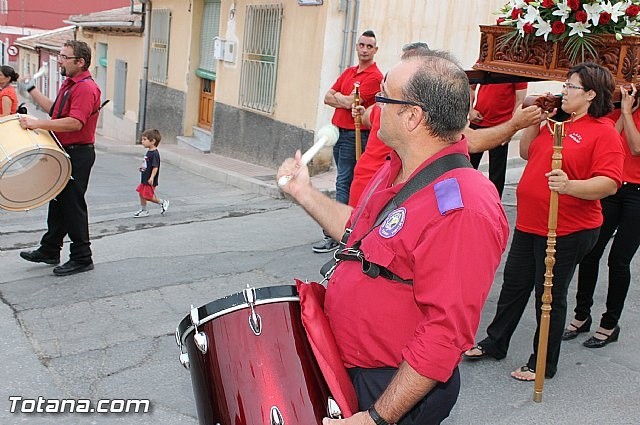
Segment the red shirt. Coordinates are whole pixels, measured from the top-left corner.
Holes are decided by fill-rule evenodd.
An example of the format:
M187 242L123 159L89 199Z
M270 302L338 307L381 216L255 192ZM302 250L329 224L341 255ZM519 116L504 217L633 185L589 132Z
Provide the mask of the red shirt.
M10 114L16 114L18 106L18 101L17 94L13 86L9 85L0 91L0 113L2 113L1 100L4 97L9 97L11 100Z
M377 136L377 132L380 127L380 108L375 104L370 113L371 130L367 140L366 149L356 163L354 170L354 174L350 190L349 205L355 207L358 203L361 195L371 178L382 166L392 150L392 149L383 143Z
M621 138L610 119L604 118L594 118L587 115L571 123L566 124L562 152L562 169L571 180L583 180L598 176L611 177L620 188L622 180L622 170L624 155ZM517 211L516 228L522 231L546 237L548 231L548 221L550 194L548 179L545 174L551 170L553 147L553 135L545 125L529 147L529 157L516 191L517 199ZM602 224L601 206L599 200L586 200L563 194L558 196L558 205L557 236L564 236L578 231L597 228Z
M65 117L73 117L82 123L83 127L79 131L65 132L55 132L55 135L63 146L75 144L93 144L95 141L95 132L99 114L93 112L97 112L100 105L101 92L98 86L92 79L89 71L85 71L73 77L65 79L60 88L59 93L54 105L53 113L51 117L53 119ZM59 111L64 95L70 89L69 96L62 107L62 111Z
M480 85L476 98L476 105L473 107L484 116L482 121L473 121L472 123L480 127L492 127L507 121L512 118L516 100L516 90L526 90L529 83L504 83L498 84Z
M634 156L631 152L628 140L627 141L626 133L623 131L621 135L623 142L623 146L625 153L625 155L622 178L624 182L640 184L640 156ZM636 127L640 129L640 108L639 110L634 111L632 115ZM609 116L615 123L621 115L621 110L616 109ZM370 135L369 139L371 139ZM367 148L368 150L368 143Z
M359 89L361 101L361 105L367 108L375 102L374 95L380 91L380 86L383 76L375 63L374 63L358 73L358 66L354 66L346 69L340 76L331 88L332 89L345 95L350 95L354 89L354 83L358 82L360 84ZM332 123L339 128L352 130L356 129L354 119L351 114L351 109L339 108L335 108Z
M368 232L382 208L404 184L391 186L402 166L396 152L391 152L391 158L372 179L362 198L367 198L370 187L381 181L365 205L359 204L348 224L353 220L359 208L363 208L348 244L349 246L363 237L361 247L367 260L385 267L404 279L413 279L413 285L392 281L381 277L371 278L362 272L360 263L356 261L342 261L329 281L325 301L325 310L345 366L369 368L398 367L404 358L420 375L443 382L447 381L460 361L462 353L473 345L482 309L507 243L509 230L506 216L495 188L489 180L476 170L469 168L451 170L411 197L380 226ZM443 155L454 153L467 153L467 143L464 139L428 159L419 169Z

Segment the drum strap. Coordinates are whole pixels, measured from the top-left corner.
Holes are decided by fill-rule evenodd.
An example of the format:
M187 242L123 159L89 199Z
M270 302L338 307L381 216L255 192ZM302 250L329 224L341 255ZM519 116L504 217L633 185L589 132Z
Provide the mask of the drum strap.
M413 280L401 278L385 267L366 260L364 254L360 248L361 242L373 229L381 225L390 213L407 200L412 195L430 184L446 172L458 168L473 168L466 155L460 154L450 154L442 157L427 166L410 179L379 213L372 227L357 241L350 247L346 247L350 235L360 216L363 206L356 216L350 228L346 229L341 239L339 247L334 254L334 258L321 267L321 274L328 280L340 261L360 261L362 265L362 272L373 278L381 277L407 284L413 284ZM365 204L379 184L380 180L373 185L366 198Z
M72 89L78 84L87 80L93 80L90 76L79 81L73 85L68 88L62 95L59 108L58 109L58 116L54 118L61 118L62 112L68 98ZM57 102L60 97L60 93L59 92L52 105L51 109L49 112L49 116L53 118L53 113ZM100 110L102 105L98 110L91 114L92 115Z

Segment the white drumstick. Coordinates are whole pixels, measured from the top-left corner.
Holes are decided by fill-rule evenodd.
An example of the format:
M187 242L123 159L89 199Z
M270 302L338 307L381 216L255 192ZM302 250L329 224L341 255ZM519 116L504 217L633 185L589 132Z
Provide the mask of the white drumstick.
M325 146L333 146L336 142L339 135L337 127L332 125L328 125L321 128L318 132L318 138L314 145L303 154L301 158L301 163L306 166L312 158ZM285 186L293 177L293 175L283 175L278 180L278 185L281 187Z

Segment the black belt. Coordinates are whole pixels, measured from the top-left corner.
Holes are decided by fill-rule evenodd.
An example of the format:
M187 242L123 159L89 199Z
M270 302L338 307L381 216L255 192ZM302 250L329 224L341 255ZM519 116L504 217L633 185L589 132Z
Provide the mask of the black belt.
M623 182L621 186L629 189L640 189L640 184L625 182Z
M412 285L414 280L410 279L404 279L390 271L390 270L380 265L370 262L364 258L364 253L358 249L351 247L350 248L338 249L334 254L335 260L352 261L360 261L362 266L362 272L372 278L383 277L390 280Z
M94 144L70 144L72 145L63 146L65 150L83 149L86 148L93 148L94 146Z

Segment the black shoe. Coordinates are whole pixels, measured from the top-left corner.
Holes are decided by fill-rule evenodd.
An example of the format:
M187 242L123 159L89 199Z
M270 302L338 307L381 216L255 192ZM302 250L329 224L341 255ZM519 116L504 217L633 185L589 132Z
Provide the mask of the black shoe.
M312 246L312 250L317 253L325 253L330 252L338 248L339 244L337 241L330 237L325 237L322 241Z
M60 266L55 267L53 270L54 275L59 276L63 276L70 275L87 271L95 269L92 262L86 263L80 263L74 260L70 260L64 264Z
M570 340L574 339L581 333L589 332L592 322L591 316L589 316L583 324L579 327L575 327L573 324L569 324L576 329L565 329L562 336L562 340Z
M606 339L599 339L594 336L591 337L584 342L583 341L583 346L590 348L600 348L605 346L613 342L617 342L620 332L620 327L616 326L610 336L602 332L598 331L594 333L606 336Z
M43 263L53 265L60 264L60 256L48 256L42 253L38 250L33 251L24 251L20 252L20 257L28 261L36 263Z

